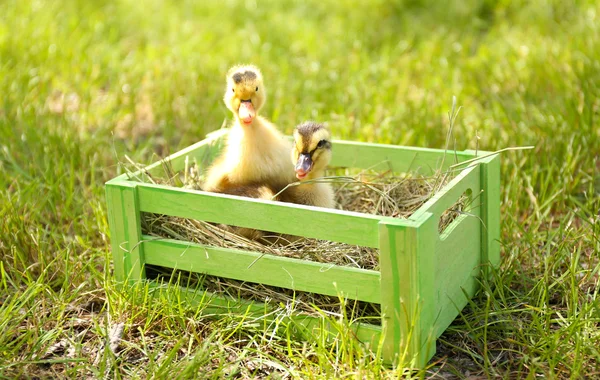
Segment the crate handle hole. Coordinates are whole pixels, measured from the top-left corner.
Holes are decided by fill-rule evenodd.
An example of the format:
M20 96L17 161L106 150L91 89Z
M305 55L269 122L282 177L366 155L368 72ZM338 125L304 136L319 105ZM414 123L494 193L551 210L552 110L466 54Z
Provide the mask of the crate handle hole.
M454 203L440 214L438 227L438 231L441 241L445 240L451 233L461 222L464 219L468 217L472 217L471 213L473 197L472 198L473 191L469 188L462 193Z

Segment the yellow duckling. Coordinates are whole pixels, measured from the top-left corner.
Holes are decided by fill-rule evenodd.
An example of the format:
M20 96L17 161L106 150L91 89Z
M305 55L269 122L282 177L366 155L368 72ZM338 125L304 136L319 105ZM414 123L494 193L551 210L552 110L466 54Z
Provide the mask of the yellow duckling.
M235 118L234 123L228 135L226 146L220 157L216 159L208 171L203 188L205 191L220 192L227 192L228 189L255 184L267 186L277 192L294 180L293 173L293 168L288 159L291 146L276 127L258 114L266 99L266 93L261 73L257 67L245 65L232 67L227 75L227 85L224 97L224 102L233 113Z

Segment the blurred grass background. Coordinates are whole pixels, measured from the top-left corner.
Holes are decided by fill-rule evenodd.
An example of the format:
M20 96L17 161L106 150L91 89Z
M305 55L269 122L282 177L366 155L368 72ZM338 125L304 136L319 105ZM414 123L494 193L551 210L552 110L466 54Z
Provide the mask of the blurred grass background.
M208 376L260 376L263 372L303 377L360 376L398 376L402 369L389 370L360 350L344 356L316 343L268 342L234 318L216 323L196 314L193 324L182 305L155 304L118 292L112 282L103 183L118 174L118 162L127 154L137 161L148 163L202 139L230 117L221 100L226 70L235 63L253 62L262 69L269 98L262 113L289 134L296 123L308 119L328 122L337 138L437 148L444 146L452 95L462 108L454 133L456 148L494 150L509 146L536 145L535 151L509 153L503 156L502 226L503 266L492 281L441 339L435 368L417 375L466 377L468 373L503 377L546 376L563 378L597 374L600 366L600 300L598 296L600 181L600 7L596 1L429 1L425 0L324 2L320 1L73 1L7 0L0 3L0 270L0 375L8 377L79 376L150 377L170 373L189 378L200 372ZM117 359L107 350L99 350L111 321L127 321L126 339L142 353L138 364ZM247 365L248 360L266 361L278 364L264 369ZM186 341L187 352L183 355L175 342ZM62 343L63 351L50 352Z

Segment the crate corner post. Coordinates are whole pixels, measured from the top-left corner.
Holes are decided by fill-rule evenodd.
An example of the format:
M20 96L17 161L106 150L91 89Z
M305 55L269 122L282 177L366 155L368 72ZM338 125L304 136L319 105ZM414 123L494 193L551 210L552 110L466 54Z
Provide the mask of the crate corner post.
M401 222L383 221L379 224L380 232L381 297L383 333L383 362L397 366L424 368L436 352L435 305L434 291L435 287L435 265L434 261L435 243L438 238L437 229L437 219L430 213L425 213L416 221Z
M480 159L479 164L481 168L480 174L482 194L481 192L481 217L483 224L481 239L482 249L481 263L485 265L490 265L495 268L498 268L500 263L500 217L501 187L500 164L501 159L499 154L494 154ZM492 152L480 152L476 153L482 157ZM475 154L475 151L466 151Z
M141 229L141 218L138 199L137 184L129 181L118 181L114 180L106 183L105 187L112 254L114 265L114 276L118 283L131 284L145 278L144 260Z

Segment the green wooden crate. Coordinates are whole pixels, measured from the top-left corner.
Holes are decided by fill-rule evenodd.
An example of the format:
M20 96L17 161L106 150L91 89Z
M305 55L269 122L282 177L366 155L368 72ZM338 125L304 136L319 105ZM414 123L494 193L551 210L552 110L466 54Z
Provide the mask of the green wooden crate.
M128 284L145 279L145 264L154 265L332 296L341 294L349 299L381 304L382 313L381 325L357 324L353 327L359 340L378 347L386 362L423 367L435 353L435 342L478 290L478 278L489 265L497 266L499 262L500 206L500 160L498 155L489 155L469 164L447 185L408 219L402 219L238 197L139 182L127 173L107 182L106 191L116 280ZM380 271L351 268L243 251L205 246L184 241L152 238L141 233L141 212L162 214L379 248L380 252ZM390 166L396 171L445 169L457 160L463 162L477 157L474 151L459 152L334 140L333 166L387 170ZM150 174L159 174L165 161L169 161L175 171L183 170L186 157L204 160L214 158L222 147L227 130L219 130L208 135L206 139L146 168ZM223 313L241 311L265 314L266 306L187 290L188 301L193 302L200 298L213 311ZM461 215L440 234L438 230L439 217L465 192L477 198L476 205L468 215ZM322 325L318 317L289 317L299 326L309 329ZM164 295L164 287L151 281L149 287ZM478 152L478 156L486 156L486 152Z

